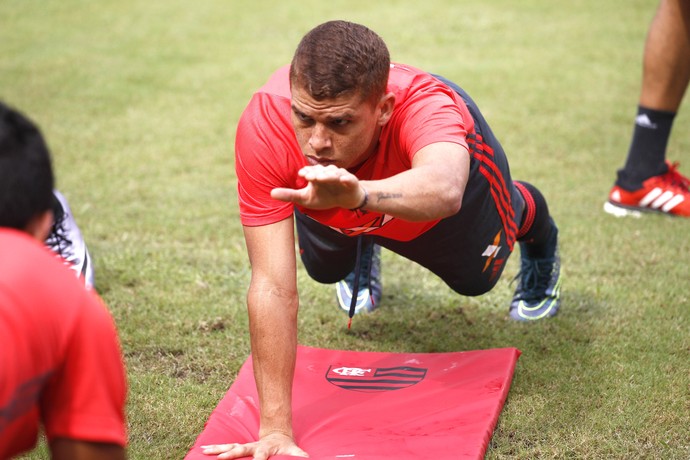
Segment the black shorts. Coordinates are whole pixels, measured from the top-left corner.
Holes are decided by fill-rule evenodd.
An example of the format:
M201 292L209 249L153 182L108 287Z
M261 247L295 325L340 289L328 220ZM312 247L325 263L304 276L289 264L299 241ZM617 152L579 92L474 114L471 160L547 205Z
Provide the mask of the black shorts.
M454 215L443 219L427 232L410 241L399 241L377 236L368 235L360 236L363 240L363 246L378 244L425 267L442 279L453 290L463 295L472 296L488 292L496 283L514 246L524 204L522 197L512 182L508 163L504 151L472 99L459 87L446 79L436 76L459 94L466 103L475 122L475 134L467 137L471 155L469 180L465 190L460 211ZM309 275L317 281L324 283L337 283L353 270L356 257L357 238L346 236L295 211L297 233L302 261Z

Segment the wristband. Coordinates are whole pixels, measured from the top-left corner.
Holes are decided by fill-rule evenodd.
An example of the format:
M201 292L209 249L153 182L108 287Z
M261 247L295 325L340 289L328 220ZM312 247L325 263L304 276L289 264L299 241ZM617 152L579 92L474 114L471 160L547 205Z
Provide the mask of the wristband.
M360 205L354 208L351 208L350 211L355 211L353 212L359 211L367 205L369 196L367 190L363 187L359 186L364 192L364 197Z

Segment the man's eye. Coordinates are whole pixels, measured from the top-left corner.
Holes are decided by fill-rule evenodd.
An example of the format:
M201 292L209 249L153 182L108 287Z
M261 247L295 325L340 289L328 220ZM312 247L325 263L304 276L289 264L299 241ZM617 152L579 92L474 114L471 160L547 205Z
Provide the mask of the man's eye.
M298 120L303 123L307 123L311 122L311 118L308 116L304 114L299 112L295 112L295 114Z
M332 125L340 127L347 125L349 122L349 120L345 119L335 119L331 121L331 123Z

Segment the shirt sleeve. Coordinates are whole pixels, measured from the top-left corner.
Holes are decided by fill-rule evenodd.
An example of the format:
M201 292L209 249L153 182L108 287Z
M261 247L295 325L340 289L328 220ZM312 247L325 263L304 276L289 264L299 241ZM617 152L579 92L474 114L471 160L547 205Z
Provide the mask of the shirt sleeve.
M110 314L98 296L90 291L85 291L83 299L84 303L67 344L62 365L56 369L41 400L41 409L43 413L46 433L49 440L61 437L86 441L108 443L126 446L127 440L124 408L126 400L126 376L121 349L114 322Z
M270 224L285 219L293 213L293 204L273 199L270 195L272 189L278 187L300 188L305 185L304 181L297 177L297 172L305 163L298 145L290 122L289 101L285 98L260 92L254 95L241 117L238 125L235 143L235 170L238 182L237 187L241 221L243 225L254 226Z
M400 127L397 130L400 140L401 149L409 154L411 159L415 153L427 145L438 142L448 142L457 143L468 149L466 138L467 134L473 130L474 123L464 103L454 91L435 79L425 76L421 82L415 82L415 90L411 92L399 108L398 113Z

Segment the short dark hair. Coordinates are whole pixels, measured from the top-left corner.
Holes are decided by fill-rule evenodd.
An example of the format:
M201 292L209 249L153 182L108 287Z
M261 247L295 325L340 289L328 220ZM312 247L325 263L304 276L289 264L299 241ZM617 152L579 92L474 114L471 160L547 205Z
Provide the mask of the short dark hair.
M290 84L305 89L315 100L334 99L342 95L360 93L363 99L377 99L386 92L390 65L390 57L388 49L381 37L363 25L340 20L325 22L314 28L302 38L293 57L290 69Z
M27 118L19 112L0 101L0 227L7 227L23 230L27 227L31 219L52 207L54 178L49 150L39 129Z

